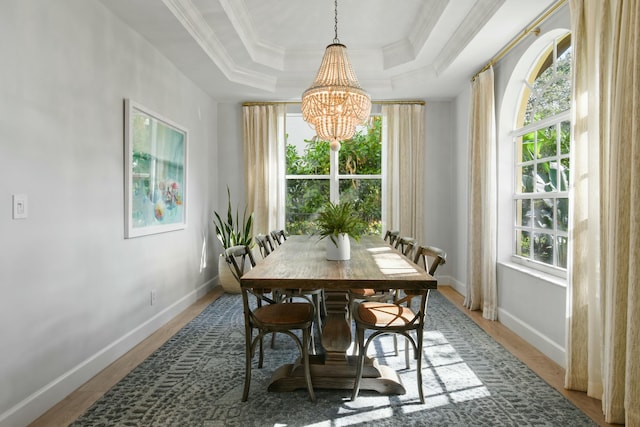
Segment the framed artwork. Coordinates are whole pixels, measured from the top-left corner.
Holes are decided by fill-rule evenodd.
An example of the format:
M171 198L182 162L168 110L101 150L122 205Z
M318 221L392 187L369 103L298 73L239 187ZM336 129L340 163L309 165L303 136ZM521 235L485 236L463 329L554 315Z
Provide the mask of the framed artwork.
M186 213L187 203L186 192L188 131L180 126L129 99L125 100L125 238L130 238L182 229L186 227Z

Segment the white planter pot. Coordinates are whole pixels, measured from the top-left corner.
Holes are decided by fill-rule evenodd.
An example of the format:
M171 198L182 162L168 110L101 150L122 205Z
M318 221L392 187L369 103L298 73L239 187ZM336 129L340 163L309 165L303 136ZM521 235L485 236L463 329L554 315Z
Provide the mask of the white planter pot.
M350 260L350 240L348 234L339 234L338 236L333 238L336 240L337 245L332 241L330 237L325 237L326 243L326 258L329 260Z
M241 289L240 285L233 274L230 269L231 266L227 264L224 256L220 254L218 265L218 273L219 283L223 288L225 292L237 294L241 293Z

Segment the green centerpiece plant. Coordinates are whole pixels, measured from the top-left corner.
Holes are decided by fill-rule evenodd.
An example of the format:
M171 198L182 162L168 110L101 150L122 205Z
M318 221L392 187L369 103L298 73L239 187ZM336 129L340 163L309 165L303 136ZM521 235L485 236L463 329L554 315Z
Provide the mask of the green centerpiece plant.
M327 259L332 260L346 260L350 259L350 245L349 236L358 242L366 228L366 224L361 220L355 207L352 202L345 201L340 203L327 202L320 211L316 223L318 230L316 234L320 235L320 240L327 238Z

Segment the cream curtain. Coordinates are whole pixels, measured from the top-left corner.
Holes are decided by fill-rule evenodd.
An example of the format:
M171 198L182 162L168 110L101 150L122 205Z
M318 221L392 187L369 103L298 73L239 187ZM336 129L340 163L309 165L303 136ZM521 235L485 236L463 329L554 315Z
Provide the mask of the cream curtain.
M383 144L386 148L383 155L387 169L384 184L382 205L384 210L383 215L383 228L399 230L401 235L415 238L418 244L424 244L424 161L424 146L425 142L424 125L424 105L418 104L384 104L382 110L385 133L383 137Z
M496 141L494 83L493 69L490 68L477 76L472 83L472 94L470 129L469 202L468 241L467 291L464 306L472 310L482 310L483 317L492 320L497 320L497 288L496 271L497 251L496 247L497 235L497 216Z
M248 211L254 213L253 233L267 233L272 230L285 228L283 223L285 202L284 187L278 184L284 179L285 166L284 162L286 104L260 105L243 106L244 159L245 163L245 186Z
M606 422L640 426L640 254L640 62L640 4L638 0L610 1L570 0L574 52L573 75L573 116L572 181L568 307L567 364L565 384L567 388L585 391L591 396L601 399Z

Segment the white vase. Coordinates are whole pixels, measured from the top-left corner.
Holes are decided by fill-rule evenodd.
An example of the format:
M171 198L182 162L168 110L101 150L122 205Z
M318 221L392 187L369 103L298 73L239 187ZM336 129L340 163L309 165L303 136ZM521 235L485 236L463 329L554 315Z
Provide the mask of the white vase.
M218 267L218 272L219 284L221 285L225 292L230 293L237 294L241 293L241 289L240 285L233 274L230 269L231 266L227 264L225 257L221 254L219 258Z
M326 243L326 258L329 260L350 260L350 240L348 234L339 234L338 237L334 236L336 243L332 242L331 237L325 237Z

